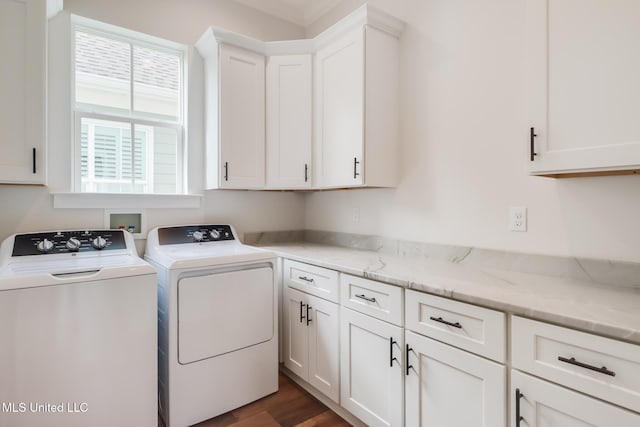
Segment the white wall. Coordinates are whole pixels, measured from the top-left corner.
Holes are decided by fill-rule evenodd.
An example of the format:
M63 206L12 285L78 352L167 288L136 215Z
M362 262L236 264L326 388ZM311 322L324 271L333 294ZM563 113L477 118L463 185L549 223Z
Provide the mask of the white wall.
M397 189L350 190L309 194L306 200L306 228L382 235L402 239L549 254L603 258L640 262L640 176L559 179L527 176L527 125L524 115L525 99L523 93L523 25L525 0L370 0L372 4L406 21L407 26L402 38L401 109L402 180ZM507 211L509 206L528 207L529 229L525 234L507 231ZM306 34L313 35L364 2L360 0L345 0L338 9L310 27ZM352 208L360 208L360 222L353 222Z
M183 43L192 45L210 24L266 40L302 38L305 31L300 27L227 0L135 0L65 0L65 11ZM0 240L13 233L41 230L92 228L104 227L104 209L54 209L50 191L70 191L71 145L68 130L68 116L56 110L50 112L50 124L53 130L49 136L49 187L0 185ZM233 223L240 233L251 231L301 229L304 224L304 195L294 193L232 191L205 191L202 209L147 209L147 228L162 225L189 223ZM201 193L203 160L202 134L202 99L193 93L190 100L193 105L190 118L191 124L190 154L192 158L189 171L190 187L194 192ZM52 73L49 84L58 100L69 94L57 83L60 76ZM190 78L201 79L201 74L191 73ZM139 249L143 250L144 242L140 242ZM197 66L199 60L196 56L193 60Z
M304 29L290 22L276 18L230 0L68 0L64 0L64 9L72 13L186 44L194 45L208 26L216 26L264 41L296 39L304 37Z
M307 194L221 191L206 191L203 209L149 210L148 226L165 224L199 222L233 222L240 231L277 230L307 228L373 234L414 240L530 252L640 261L640 176L554 180L526 175L527 146L522 74L524 0L369 0L373 4L408 22L402 39L401 122L403 170L402 181L397 189L334 191ZM301 38L303 29L227 0L135 0L66 0L65 9L75 13L185 43L193 43L210 23L265 40ZM0 239L21 230L103 227L103 209L53 209L48 187L0 186ZM511 204L529 208L529 232L523 233L507 232L507 209ZM337 9L306 30L312 36L364 2L360 0L344 0ZM58 178L65 168L66 151L50 153ZM353 222L353 207L360 208L360 222ZM200 148L192 148L195 157L202 154Z

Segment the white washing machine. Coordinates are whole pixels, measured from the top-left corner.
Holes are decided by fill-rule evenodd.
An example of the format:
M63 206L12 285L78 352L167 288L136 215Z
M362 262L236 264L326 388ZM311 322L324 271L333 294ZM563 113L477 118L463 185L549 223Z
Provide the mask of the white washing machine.
M16 427L157 426L157 363L156 354L157 332L157 291L155 270L137 255L133 239L130 234L121 230L45 232L13 235L6 239L0 248L0 406L0 427Z
M229 225L191 225L157 228L149 232L145 257L158 270L158 345L160 412L168 427L188 426L224 413L277 391L278 387L277 318L277 292L275 275L276 256L272 253L244 245L238 240L234 229Z

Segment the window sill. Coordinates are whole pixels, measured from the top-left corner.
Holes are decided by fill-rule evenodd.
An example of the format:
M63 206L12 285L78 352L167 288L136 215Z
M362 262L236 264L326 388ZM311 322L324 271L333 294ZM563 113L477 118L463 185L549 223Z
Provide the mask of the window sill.
M131 208L158 208L162 209L173 208L200 208L202 204L202 195L164 194L141 194L119 193L51 193L53 197L53 208L71 208L75 209L90 208L108 208L112 209Z

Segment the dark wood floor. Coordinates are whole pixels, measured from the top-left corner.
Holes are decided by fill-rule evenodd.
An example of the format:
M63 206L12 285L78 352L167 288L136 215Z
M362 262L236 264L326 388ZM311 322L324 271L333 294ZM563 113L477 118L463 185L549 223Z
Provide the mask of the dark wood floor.
M280 372L279 377L279 391L262 399L232 411L198 424L195 427L314 427L346 427L352 426ZM165 427L159 418L158 427Z

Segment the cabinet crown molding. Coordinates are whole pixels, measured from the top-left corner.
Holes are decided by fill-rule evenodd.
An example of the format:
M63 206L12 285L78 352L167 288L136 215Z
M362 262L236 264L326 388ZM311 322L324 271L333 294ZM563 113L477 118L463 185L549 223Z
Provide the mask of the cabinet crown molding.
M196 44L197 49L204 58L216 54L215 44L229 44L246 49L265 56L299 54L312 54L343 35L353 29L362 26L372 27L382 31L398 39L404 30L404 22L366 3L315 37L310 39L271 41L262 41L218 27L210 26Z

